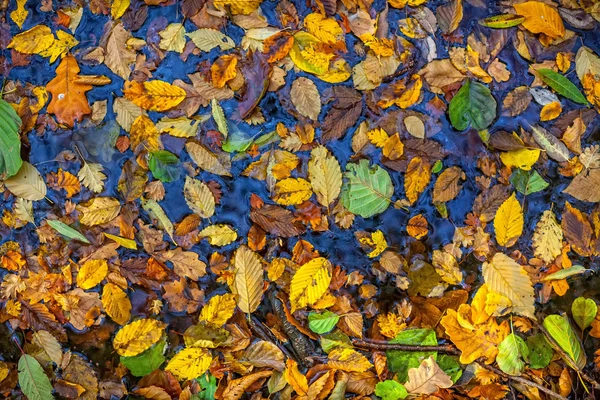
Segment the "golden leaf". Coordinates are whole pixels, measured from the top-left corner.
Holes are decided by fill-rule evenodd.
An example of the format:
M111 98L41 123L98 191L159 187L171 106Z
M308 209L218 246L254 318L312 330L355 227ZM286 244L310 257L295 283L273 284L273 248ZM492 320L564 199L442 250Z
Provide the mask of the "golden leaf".
M218 10L224 10L227 5L233 15L237 15L241 14L246 15L250 14L256 10L261 4L262 0L213 0L214 7Z
M10 13L10 17L17 26L21 29L29 13L25 8L25 3L26 5L27 0L16 0L16 9Z
M157 320L151 319L140 319L125 326L118 331L113 341L113 346L118 354L122 356L129 357L137 355L148 349L158 342L163 335L166 324Z
M214 246L225 246L231 243L237 239L237 232L232 228L228 225L222 224L212 225L208 226L201 231L198 235L199 238L207 238L210 244Z
M562 111L562 107L560 102L556 101L552 102L545 105L544 106L540 112L540 120L543 121L547 121L552 120L556 118L560 115Z
M400 139L399 135L400 134L396 133L389 137L386 141L382 149L382 154L390 160L396 160L400 158L404 153L404 145Z
M130 5L130 0L113 0L111 7L111 15L114 21L115 20L116 20L122 17L122 16L126 11Z
M542 260L547 264L551 263L561 254L563 235L562 229L558 223L552 210L545 210L536 227L532 237L534 251L534 255L538 258Z
M311 151L311 158L308 164L308 174L311 185L319 203L324 206L327 207L337 199L340 193L342 184L342 174L340 166L336 158L330 154L326 147L322 146L318 146Z
M328 289L332 277L331 273L332 269L332 265L330 261L322 257L318 257L308 262L300 267L293 276L290 287L290 302L292 306L292 313L297 309L312 305L322 297Z
M288 358L286 362L286 368L284 371L284 375L286 380L292 387L297 394L301 396L306 396L308 393L308 382L306 376L302 375L299 370L297 362L289 358Z
M382 231L377 229L369 238L368 236L360 238L359 241L361 244L365 244L375 248L371 252L366 255L370 258L373 258L378 256L387 248L388 244Z
M513 5L517 14L525 18L525 20L520 24L526 29L533 33L542 33L553 39L560 38L565 35L565 27L559 14L556 9L546 4L539 1L530 1Z
M383 147L389 138L389 136L385 130L381 128L376 128L366 132L368 138L370 142L377 147Z
M541 151L540 149L535 149L521 148L521 149L509 151L510 152L501 152L500 157L502 161L506 166L511 167L516 167L522 169L526 171L531 170L532 167L538 159Z
M136 240L125 238L120 236L114 235L104 232L103 231L104 236L114 241L123 247L135 250L137 250L137 245L135 241Z
M238 58L232 54L227 54L221 56L215 61L211 67L211 73L212 81L213 85L217 88L223 88L227 82L235 78L237 75L236 67L238 62Z
M434 250L432 257L432 264L437 272L442 278L446 282L452 285L457 285L461 283L463 278L462 272L459 268L458 262L454 256L446 251Z
M494 318L490 318L483 324L472 326L468 325L469 320L463 322L458 320L459 313L463 315L470 315L470 305L463 304L459 308L458 312L452 309L447 309L446 314L441 320L441 325L445 328L445 332L450 338L452 342L462 353L459 360L463 364L469 364L484 356L486 364L491 364L495 359L498 352L498 346L510 332L510 327L507 321L503 321L499 326Z
M276 183L275 188L275 194L272 199L279 204L284 205L298 205L309 199L312 195L312 191L311 184L306 180L302 178L286 178Z
M125 82L123 91L125 98L142 108L146 110L155 111L165 111L175 107L186 98L186 93L184 89L175 86L163 81L157 80L143 82L142 84L136 81L129 81Z
M534 290L531 280L524 268L511 258L502 253L496 253L490 262L484 262L482 269L482 273L486 284L490 290L500 293L512 301L512 312L528 317L534 318L535 307Z
M121 325L123 325L127 323L131 317L131 313L132 305L125 291L124 291L118 286L110 282L103 286L102 297L102 305L107 315L111 317L112 320Z
M171 359L164 370L172 373L180 380L191 380L197 378L207 371L212 361L212 356L207 349L195 347L189 347L182 350Z
M88 226L93 226L103 224L111 221L117 217L121 209L120 203L117 199L110 197L96 197L85 203L78 204L76 208L83 215L79 218L81 223Z
M416 239L420 239L425 236L428 232L428 223L426 219L422 214L418 214L409 220L407 226L407 230L408 234Z
M192 211L203 218L209 218L215 213L215 201L214 196L207 185L203 182L187 176L184 186L184 194L186 202Z
M140 114L133 122L131 126L130 133L131 149L135 151L141 144L145 144L149 151L157 151L160 147L160 133L151 119L146 114Z
M47 178L47 182L50 187L57 190L64 189L67 193L67 198L69 198L76 194L80 192L81 188L80 182L74 175L67 171L63 171L62 168L59 168L58 172L49 174Z
M205 321L213 325L220 327L226 323L228 319L232 317L236 306L235 295L227 293L223 295L217 295L211 298L207 304L201 310L199 318L200 321Z
M417 200L419 196L425 189L430 182L431 174L431 167L428 161L425 160L420 157L415 157L411 159L407 169L404 183L406 195L411 205Z
M333 18L328 18L319 13L309 13L304 19L303 23L307 31L323 42L328 44L333 45L344 38L344 33L338 22Z
M49 57L52 64L55 61L61 56L67 54L70 49L80 43L73 36L66 32L59 30L57 33L58 39L55 39L51 46L39 52L38 54L43 57ZM84 83L95 84L91 82L84 82L80 79L84 77L79 77L76 82L84 84ZM107 84L106 83L97 83L100 84ZM107 82L110 83L110 80Z
M263 269L260 256L244 245L242 245L236 250L234 258L235 276L232 287L238 296L238 306L244 313L252 313L257 309L261 301L263 293Z
M86 290L92 288L97 285L107 276L108 272L108 264L106 260L88 260L81 266L77 274L77 285L81 288Z
M164 50L169 51L173 51L181 53L184 49L186 41L185 35L186 33L183 23L171 23L162 31L158 33L161 38L159 43L159 47Z
M353 349L349 348L342 348L338 347L329 352L328 357L328 365L335 369L348 372L365 372L373 366L365 356Z
M43 25L38 25L24 32L18 34L13 37L7 48L10 49L12 48L19 52L26 54L37 54L45 50L51 46L55 39L50 28Z
M496 213L494 220L494 228L498 244L502 246L509 247L515 244L518 239L521 235L523 230L524 220L523 214L520 203L518 201L514 192L508 199L503 202Z

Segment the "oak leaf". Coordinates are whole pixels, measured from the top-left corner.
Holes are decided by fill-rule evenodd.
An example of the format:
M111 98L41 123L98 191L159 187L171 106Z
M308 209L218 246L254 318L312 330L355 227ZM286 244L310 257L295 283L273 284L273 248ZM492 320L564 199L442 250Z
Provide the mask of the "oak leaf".
M52 94L52 98L47 108L47 112L51 114L55 114L59 123L73 127L76 121L81 121L84 115L91 114L91 110L86 96L86 92L92 89L92 85L78 82L80 69L75 58L71 55L67 55L62 60L56 70L56 75L46 86L47 91Z

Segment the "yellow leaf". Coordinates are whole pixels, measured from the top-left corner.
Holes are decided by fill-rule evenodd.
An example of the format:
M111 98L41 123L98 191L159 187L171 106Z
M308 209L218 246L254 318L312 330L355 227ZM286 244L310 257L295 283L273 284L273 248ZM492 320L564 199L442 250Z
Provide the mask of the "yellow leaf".
M114 337L113 346L119 355L127 357L135 356L143 352L151 347L160 340L163 335L166 324L154 319L140 319L129 324L120 329Z
M290 287L290 302L292 306L292 313L297 309L312 305L322 297L328 289L329 285L331 281L332 265L330 261L322 257L318 257L302 265L296 272L292 279Z
M466 64L467 68L473 75L481 80L485 83L489 83L492 81L492 77L480 66L479 61L479 52L475 51L470 45L467 45L467 49Z
M518 201L514 192L513 195L503 202L496 214L494 220L494 228L498 244L502 246L509 247L515 244L515 243L521 235L523 230L524 220L523 214L520 203Z
M77 285L81 288L85 290L90 289L97 285L107 276L108 272L108 265L106 260L88 260L81 266L78 272L77 277Z
M244 313L252 313L257 309L261 301L263 293L263 269L260 256L251 250L247 246L243 245L236 250L234 258L235 274L232 288L238 296L238 306Z
M535 163L538 159L540 154L541 149L533 149L521 148L523 149L513 150L508 152L504 152L500 153L500 157L502 161L506 166L510 167L514 167L522 169L526 171L530 170Z
M512 303L512 312L522 315L526 317L534 318L535 307L534 304L534 291L531 280L524 268L511 258L502 253L496 253L491 261L483 264L482 272L485 282L489 289L507 297Z
M211 298L209 302L202 308L199 318L200 321L205 321L213 325L220 327L224 325L233 314L236 306L235 295L228 293L223 295L217 295Z
M400 158L403 154L404 150L404 145L401 141L398 133L396 133L389 137L386 141L384 145L382 150L382 154L387 158L391 160L396 160Z
M226 84L229 81L236 77L237 73L236 68L238 59L235 55L231 54L221 56L215 61L211 67L211 74L213 86L217 88L223 88Z
M384 147L385 144L389 138L389 136L385 130L381 128L377 128L367 131L367 138L368 136L370 142L377 147Z
M381 334L389 338L394 338L402 331L406 328L406 322L405 324L404 319L395 313L390 312L386 314L382 313L377 316L377 321Z
M296 393L300 396L306 396L308 393L308 382L306 376L302 375L299 371L297 362L289 358L288 358L286 362L286 367L284 371L285 380L290 384Z
M187 176L184 186L184 196L187 204L193 212L203 218L209 218L215 213L215 201L214 196L207 185L203 182Z
M501 294L494 291L488 291L485 302L485 312L490 315L497 316L502 316L509 312L512 307L512 301L507 297Z
M199 238L207 238L210 244L214 246L225 246L231 243L237 239L237 232L232 228L228 225L222 224L212 225L208 226L201 231L198 235Z
M525 20L520 24L526 29L533 33L542 33L553 39L564 37L565 31L565 27L559 14L556 9L544 3L537 1L530 1L513 5L517 14L525 18Z
M162 31L158 33L161 38L159 45L160 48L167 51L173 51L181 53L184 49L186 41L184 24L179 23L171 23Z
M68 33L61 30L57 31L58 39L54 40L51 46L37 53L41 56L50 58L50 62L53 63L59 57L68 53L69 49L76 46L80 42Z
M102 298L102 305L107 315L110 316L112 320L121 325L123 325L127 323L131 317L131 313L132 305L125 291L124 291L118 286L109 282L103 287Z
M352 71L349 64L343 59L339 59L333 62L333 63L327 71L321 74L317 75L318 78L326 82L331 83L340 83L346 81L352 75Z
M329 352L328 357L328 365L335 369L350 372L365 372L373 366L365 356L353 349L349 348L344 348L338 347Z
M165 111L175 107L186 98L186 93L184 89L159 80L154 80L141 83L134 81L127 81L124 86L123 93L126 98L145 110L156 111Z
M332 45L343 39L343 31L339 24L335 19L326 17L319 13L310 13L304 19L303 23L307 31L323 42Z
M366 245L374 247L374 248L371 252L367 254L369 258L373 258L379 256L382 252L386 250L388 244L382 231L377 229L370 237L367 236L359 239L359 242Z
M108 238L114 241L123 247L135 250L137 250L137 245L135 241L135 240L125 238L120 236L114 235L107 233L102 233Z
M130 5L130 0L113 0L111 7L111 15L114 20L116 20L122 17L122 16L126 11Z
M180 380L191 380L199 377L207 371L212 361L212 356L209 351L203 348L190 347L182 350L173 357L166 366L165 371L168 371L172 373Z
M231 12L231 14L236 15L242 14L247 15L257 10L263 0L213 0L214 7L218 10L225 10L226 6L228 6Z
M27 0L16 0L16 4L17 6L15 10L10 13L10 17L17 26L21 29L29 13L25 8L25 3L26 5Z
M15 50L25 54L36 54L50 47L53 43L55 39L50 28L43 25L38 25L30 29L14 36L8 46L9 49L14 48Z
M406 195L411 205L417 200L419 196L425 189L430 182L431 174L431 165L420 157L415 157L411 159L407 169L404 183Z
M562 229L558 223L552 210L545 210L536 227L532 237L533 247L535 256L543 261L547 264L551 263L561 254L563 235Z
M327 207L337 199L340 193L342 184L342 175L340 166L335 156L330 154L326 147L322 146L318 146L311 151L311 158L308 164L308 174L311 185L319 204Z
M118 200L111 197L96 197L85 203L79 204L76 208L82 215L80 219L81 223L88 226L93 226L103 224L111 221L118 216L121 209L121 206Z
M311 184L306 180L302 178L286 178L276 183L275 188L275 193L273 200L279 204L284 205L295 205L300 204L309 199L312 195L312 191Z
M160 134L153 122L147 115L141 113L133 122L131 126L130 133L131 149L135 151L141 144L145 144L149 151L155 151L159 149L161 143L160 138Z
M452 342L461 351L460 362L463 364L469 364L478 359L484 357L486 364L491 364L495 359L498 353L498 346L510 332L510 327L507 321L503 321L499 326L494 318L490 318L484 323L470 326L466 323L458 319L458 314L471 315L471 308L468 304L463 304L459 307L458 312L452 309L447 309L446 314L441 320L441 324Z
M554 101L556 102L552 102L545 105L540 112L540 120L543 121L547 121L552 120L556 118L560 115L562 111L562 107L560 102Z
M459 267L458 263L455 257L451 254L445 251L435 250L434 249L432 257L432 264L437 272L441 277L444 281L452 285L457 285L461 283L463 278L463 274Z

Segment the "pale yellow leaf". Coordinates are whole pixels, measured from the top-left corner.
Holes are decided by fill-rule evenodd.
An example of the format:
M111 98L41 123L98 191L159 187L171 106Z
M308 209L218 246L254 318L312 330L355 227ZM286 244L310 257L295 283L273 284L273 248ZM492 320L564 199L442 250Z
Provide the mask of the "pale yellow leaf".
M536 227L532 237L534 253L536 257L542 260L547 264L551 263L561 254L563 235L561 227L558 223L552 210L545 210Z
M201 231L198 235L199 238L204 238L208 239L209 243L214 246L225 246L231 243L237 239L237 232L233 228L228 225L222 224L208 226Z
M214 196L207 185L203 182L187 176L184 186L184 196L187 204L193 212L203 218L209 218L215 213L215 201Z
M311 158L308 164L308 174L311 185L319 203L328 208L338 197L340 193L342 184L342 174L340 166L336 158L323 146L318 146L311 151Z
M418 368L410 368L408 371L408 380L405 384L406 389L412 394L416 394L431 395L437 392L441 388L450 388L453 384L452 379L439 367L433 357L430 356L422 361Z
M164 30L158 33L162 40L159 43L159 47L164 50L177 52L181 53L185 47L186 39L185 35L186 33L185 29L182 23L170 23Z
M292 313L297 309L312 305L322 297L328 289L332 276L332 265L330 261L322 257L317 257L306 263L297 270L292 279L290 287L290 302L292 306Z
M117 199L110 197L96 197L85 203L79 204L76 208L81 213L80 222L85 225L92 226L103 224L111 221L117 217L121 209L120 203Z

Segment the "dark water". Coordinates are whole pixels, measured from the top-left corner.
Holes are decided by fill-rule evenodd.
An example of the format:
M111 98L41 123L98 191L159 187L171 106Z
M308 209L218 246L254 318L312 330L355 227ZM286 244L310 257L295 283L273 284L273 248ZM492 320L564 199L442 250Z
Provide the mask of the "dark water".
M413 240L407 236L405 229L408 219L420 213L426 216L431 228L425 242L428 250L438 249L451 242L455 226L463 226L478 191L474 178L482 173L476 167L476 159L484 154L490 154L474 132L460 133L450 127L447 118L442 118L443 130L432 138L442 144L449 155L443 160L444 167L459 166L466 172L467 179L459 196L448 204L449 218L443 219L432 205L432 183L409 211L391 207L382 214L366 220L358 216L350 230L339 229L331 220L329 232L309 232L301 238L312 243L321 254L350 272L358 269L369 278L375 279L369 271L372 262L359 247L354 235L355 231L381 229L392 247L404 252ZM233 164L233 179L202 173L200 179L217 180L222 187L223 196L211 222L226 223L235 227L241 240L245 240L251 224L249 217L250 195L254 193L266 200L270 197L264 182L239 175L252 160L246 158ZM525 204L526 229L516 247L531 257L531 234L542 212L554 204L555 210L563 210L565 200L588 213L591 205L563 196L562 191L571 180L557 174L556 163L551 161L543 167L535 166L551 185L547 190L526 197ZM96 135L95 129L76 128L72 130L47 131L40 135L29 133L30 149L24 149L23 158L36 165L42 175L59 168L52 160L63 150L72 149L73 135ZM489 85L499 105L510 90L517 86L530 84L534 77L526 72L530 64L518 55L510 41L498 57L507 64L512 76L508 82ZM220 52L216 49L199 57L192 54L184 64L175 53L169 52L152 77L170 82L176 79L188 80L186 75L195 72L199 63L214 60ZM115 119L112 107L113 99L122 95L123 80L103 65L90 66L80 62L81 74L105 75L113 79L111 84L94 88L88 92L89 103L108 98L108 111L104 123ZM260 103L267 121L260 126L239 125L240 129L252 136L274 130L278 121L292 127L296 120L280 106L277 94L269 93ZM48 60L34 55L29 66L12 69L6 79L43 86L53 78L58 62L49 65ZM87 8L74 36L82 42L72 50L76 56L80 50L98 45L107 16L94 15ZM175 182L165 184L166 196L161 203L171 221L179 222L189 211L182 194L183 178ZM572 280L572 289L562 301L554 301L545 307L548 312L565 311L574 295L596 296L599 279L594 276ZM161 7L150 7L148 19L133 36L145 39L156 21L181 22L182 17L177 4ZM120 197L116 186L124 162L134 156L129 150L123 154L116 152L109 163L102 162L108 179L102 196ZM40 201L33 203L37 224L50 213L61 215L64 208L65 195L50 189L47 197L53 202ZM523 121L538 121L540 106L532 104L519 118L499 117L490 130L517 130ZM500 12L494 4L484 11L465 4L464 17L460 28L466 36L473 30L486 29L477 26L477 19ZM353 128L342 139L328 144L343 168L352 155L350 144ZM0 231L1 241L14 240L36 246L32 225L13 231ZM53 25L54 13L41 13L32 6L37 2L30 1L27 5L30 15L22 30L41 24ZM600 36L598 32L576 31L581 38L570 51L576 52L581 42L600 54ZM239 246L239 241L224 248L213 248L205 240L192 247L205 262L213 251L229 253ZM162 137L166 149L181 156L181 162L191 161L182 148L186 140ZM405 12L390 8L388 18L391 33L399 34L397 21L406 17ZM216 284L210 274L201 282L208 298L216 291L222 292L224 287ZM403 175L389 170L395 186L395 200L404 197ZM275 25L275 7L278 1L264 1L261 7L270 24ZM346 35L348 54L345 58L352 66L361 60L353 51L354 36ZM134 313L143 314L142 306L149 293L138 290L134 295ZM242 35L241 29L230 23L225 32L239 45ZM112 348L85 351L97 361L110 356ZM437 36L438 59L447 57L448 42ZM188 316L169 315L177 329L191 323ZM584 139L584 147L598 140L600 136L593 127ZM226 115L231 115L237 106L237 99L222 102ZM423 112L432 94L424 91L425 97L414 109ZM296 1L301 20L309 12L304 1ZM87 200L91 194L87 190L71 199L77 203ZM388 289L386 295L392 301L402 298L401 292ZM79 164L72 163L59 166L75 174L78 170ZM313 78L321 93L332 85ZM290 239L281 251L290 253L297 239ZM576 107L569 100L562 99L564 113ZM480 263L469 259L471 273L476 274ZM120 249L123 260L133 256L135 252ZM588 259L579 261L586 267L596 270L596 266ZM379 12L383 9L385 1L377 0L373 8ZM186 31L196 30L191 22L185 21ZM286 80L290 86L295 73L289 71ZM150 111L149 116L156 122L161 115ZM1 207L11 208L13 202L9 198ZM434 11L439 1L432 1L427 4ZM379 161L379 154L370 154L374 163ZM210 121L202 131L215 128ZM142 218L149 224L150 220L142 211ZM415 71L425 64L419 60ZM2 54L10 58L10 53L3 49ZM11 24L11 35L18 33ZM366 117L365 112L355 127ZM301 72L294 76L310 76ZM345 85L352 85L351 78Z

